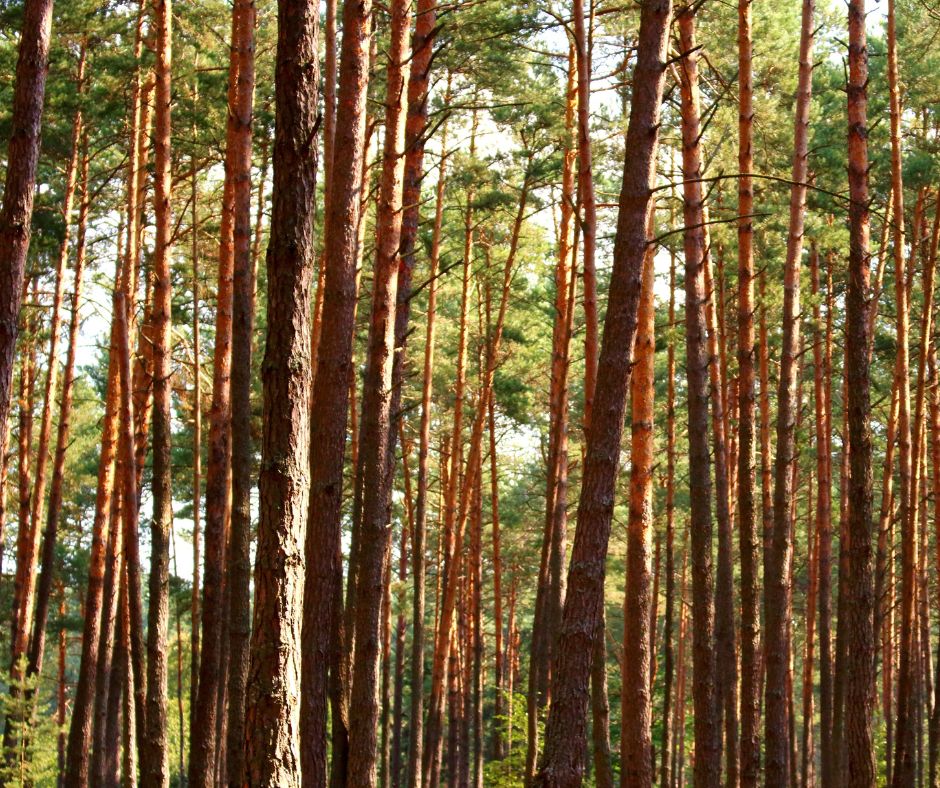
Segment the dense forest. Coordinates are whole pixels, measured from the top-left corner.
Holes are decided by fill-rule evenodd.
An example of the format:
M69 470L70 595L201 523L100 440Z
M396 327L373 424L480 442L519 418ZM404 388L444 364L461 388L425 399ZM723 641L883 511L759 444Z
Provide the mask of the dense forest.
M0 556L0 786L542 787L921 788L940 784L940 331L934 316L940 227L940 3L928 0L473 0L0 0Z

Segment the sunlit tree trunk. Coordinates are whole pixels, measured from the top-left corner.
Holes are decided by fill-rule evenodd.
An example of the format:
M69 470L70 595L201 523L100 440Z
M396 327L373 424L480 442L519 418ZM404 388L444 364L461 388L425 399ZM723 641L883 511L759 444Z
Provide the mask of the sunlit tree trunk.
M304 582L304 550L309 504L310 316L313 257L312 223L316 178L316 145L318 74L318 11L302 0L279 2L276 82L277 130L274 149L274 181L270 239L267 254L268 293L266 346L262 372L264 390L260 512L254 580L255 597L246 698L245 733L245 783L251 785L300 785L301 765L300 719L302 598Z

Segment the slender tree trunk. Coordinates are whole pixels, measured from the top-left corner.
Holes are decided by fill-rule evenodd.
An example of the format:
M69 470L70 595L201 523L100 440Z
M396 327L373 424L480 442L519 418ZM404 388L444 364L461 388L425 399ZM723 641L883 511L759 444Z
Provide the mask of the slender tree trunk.
M908 335L910 329L907 276L905 262L904 210L901 139L901 112L894 0L889 0L887 28L892 187L892 241L895 270L896 355L899 406L897 427L899 472L898 519L901 529L901 551L902 557L900 654L897 693L897 717L892 785L896 788L913 785L915 777L915 739L916 711L914 695L915 689L915 611L917 551L917 515L916 484L911 483L915 463L919 463L919 452L912 454L910 410L909 354Z
M309 505L310 429L310 286L313 258L312 224L316 178L316 130L318 75L318 11L302 0L284 0L279 4L276 82L277 129L274 153L274 182L270 241L267 256L268 291L266 352L262 368L264 389L262 458L260 481L260 514L255 570L255 597L246 698L245 733L245 783L249 785L299 785L301 772L300 707L302 610L298 609L304 586L303 544L306 536Z
M112 322L106 394L98 465L95 510L93 522L88 581L84 605L84 620L82 634L82 650L69 733L66 760L66 781L67 785L84 786L89 784L96 700L105 690L98 681L99 646L103 645L102 616L105 606L111 607L111 595L105 596L106 561L109 556L109 531L112 542L120 526L112 521L109 530L115 482L115 461L117 450L119 382L116 343L116 315L112 314ZM122 267L119 256L115 280L120 279ZM96 745L104 739L95 736Z
M80 107L76 112L72 124L70 153L66 168L63 208L64 232L58 255L49 330L49 347L39 437L35 458L35 469L31 496L28 534L18 542L17 569L14 590L14 606L17 616L11 648L11 695L16 693L21 660L28 660L27 675L35 675L35 665L41 665L45 642L45 627L52 588L52 576L55 542L54 533L46 529L42 552L44 556L42 583L37 591L37 565L40 553L40 536L46 498L47 471L53 423L53 407L57 392L59 367L58 350L66 272L70 248L73 206L80 158L83 121ZM85 75L85 49L83 45L79 58L76 89L80 95L83 90ZM6 747L12 740L11 717L8 713L4 737ZM20 544L25 548L21 553Z
M144 788L155 788L166 785L169 779L167 724L167 637L169 582L169 537L173 520L172 500L171 427L172 367L171 317L172 291L170 264L172 224L171 207L171 120L172 0L153 0L153 25L157 42L155 106L155 192L154 196L156 235L154 258L154 291L153 314L154 362L152 435L153 477L152 488L153 502L147 643L147 678L146 737L141 743L141 783Z
M401 228L407 81L410 67L408 36L411 18L411 0L395 0L391 8L392 21L388 59L385 110L385 143L382 180L376 220L376 252L368 357L363 389L362 426L363 503L356 576L355 650L350 708L348 784L359 786L376 785L377 738L379 711L377 699L382 627L381 615L390 555L389 501L393 467L386 461L391 440L392 373L395 345L395 308L397 296Z
M229 655L227 727L227 758L226 779L230 786L242 786L245 780L245 696L248 668L250 628L251 624L249 586L250 579L251 497L253 459L251 433L252 346L254 322L254 270L252 262L251 193L252 126L255 46L254 40L255 8L253 0L242 0L238 10L243 14L237 46L238 66L237 101L230 116L235 120L237 141L232 161L234 185L233 206L233 317L231 390L231 426L232 432L231 463L232 493L230 539L227 553Z
M809 116L811 96L814 0L804 0L802 9L797 98L795 113L788 238L784 275L784 304L782 350L778 385L774 495L773 504L774 517L769 559L765 567L765 629L766 696L765 735L766 779L773 785L788 785L797 765L791 762L788 730L791 726L787 685L791 649L789 615L792 603L791 572L793 546L790 534L790 520L796 496L793 481L796 456L796 426L799 410L798 393L801 307L800 302L800 278L808 171Z
M443 540L444 571L438 578L441 586L437 608L436 633L432 655L432 683L423 750L422 781L427 788L437 784L440 771L440 751L443 729L443 703L451 645L450 620L445 624L445 617L452 619L454 606L446 600L451 575L458 576L450 568L456 560L462 540L456 533L456 513L462 443L467 331L470 275L473 251L473 220L472 207L474 195L472 185L467 190L464 217L464 242L460 313L454 391L454 406L450 448L450 463L447 467L446 485L442 485L443 505ZM471 161L475 155L477 116L474 112L469 147Z
M11 399L13 370L19 323L26 259L30 242L33 204L50 41L53 0L27 0L24 6L23 27L21 31L11 116L12 128L9 142L3 199L0 208L0 446L5 446Z
M672 730L675 713L674 688L674 677L676 664L673 635L676 599L675 574L675 471L676 457L675 442L676 438L675 417L675 375L676 369L675 346L675 286L676 254L670 249L667 363L666 400L666 508L666 555L665 559L666 593L663 633L663 689L660 788L672 788L671 756L673 748ZM670 230L674 223L671 211L670 218ZM682 600L680 596L679 603L681 616Z
M421 788L422 782L425 652L425 590L426 582L425 553L430 443L431 402L435 343L435 324L438 274L446 177L447 137L445 125L441 140L442 152L438 172L435 214L429 268L429 291L427 308L419 440L416 516L412 545L413 602L412 619L411 686L408 771L407 788Z
M759 583L760 549L755 501L755 353L754 306L753 197L753 118L754 114L752 77L751 0L738 0L739 127L738 158L741 177L738 181L738 335L737 349L738 371L738 442L737 496L738 500L741 600L740 777L741 788L756 788L760 778L761 743L759 726L760 714L760 598Z
M191 598L191 632L189 712L191 732L195 730L195 720L198 698L201 644L200 636L201 624L201 544L202 444L202 375L200 269L198 226L198 197L196 167L193 160L191 216L191 258L193 273L193 378L194 382L193 397L193 528L192 533L193 555L193 578Z
M650 561L653 520L653 476L655 463L654 422L655 323L653 246L649 245L644 262L631 386L632 407L630 498L627 543L627 581L624 605L622 718L620 783L622 787L651 788L653 781L652 741L650 728L652 715L650 675L651 671L652 633L650 610L652 606ZM651 215L650 230L654 227Z
M686 54L681 64L680 77L682 112L685 272L686 352L687 356L691 555L692 559L693 697L695 728L694 784L699 788L719 785L721 773L721 753L716 692L716 663L714 651L714 618L712 548L711 482L708 431L709 393L706 312L706 271L709 261L704 194L701 182L700 122L698 72L693 10L685 7L677 14L681 51Z
M870 280L867 127L867 94L868 72L864 0L851 0L849 6L849 72L847 89L848 103L849 226L850 234L846 307L846 368L849 459L848 497L851 502L848 513L846 554L845 659L845 746L844 777L846 785L872 785L875 780L874 751L872 737L873 690L875 670L875 645L873 637L873 589L871 516L872 512L872 443L870 421L867 304Z
M30 643L28 675L41 674L45 641L45 632L52 588L58 527L62 504L66 454L69 442L76 354L80 321L80 302L86 250L86 233L89 207L88 186L89 167L86 136L81 143L81 157L80 180L81 196L73 287L70 309L69 340L65 364L49 499L41 553L42 557L33 634ZM63 245L62 258L67 256L68 231ZM56 357L54 353L50 358L50 370ZM80 75L84 65L84 51L83 47Z
M213 364L212 402L209 417L209 438L206 477L205 546L202 625L199 688L195 713L188 781L193 787L208 788L215 783L215 763L222 743L217 737L218 723L225 713L219 702L221 686L225 679L223 631L228 612L223 604L227 596L226 537L230 515L232 425L231 420L231 366L233 319L234 205L236 156L241 155L239 134L240 52L250 4L235 3L232 10L228 83L226 147L218 264L218 284L216 292L216 319Z
M642 4L638 46L638 58L633 81L633 96L626 148L629 153L625 163L609 295L594 412L588 434L577 527L573 549L557 657L552 676L552 700L546 732L545 757L536 782L542 785L569 785L581 780L586 736L587 684L603 603L604 566L609 538L613 496L631 362L636 335L640 277L647 243L646 230L650 210L661 97L664 83L664 63L671 8L669 1L647 0Z

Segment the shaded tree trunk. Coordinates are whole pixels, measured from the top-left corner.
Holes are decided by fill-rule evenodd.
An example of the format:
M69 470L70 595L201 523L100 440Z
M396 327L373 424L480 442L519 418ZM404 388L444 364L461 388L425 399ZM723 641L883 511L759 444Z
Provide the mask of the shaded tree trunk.
M686 7L677 14L681 51L686 54L679 69L682 106L682 160L684 203L686 354L687 358L691 561L692 567L693 689L695 732L694 784L700 788L719 785L721 776L721 747L716 694L716 662L713 650L714 622L712 551L711 479L708 436L709 392L706 311L706 270L709 260L701 160L698 70L693 9Z
M652 741L650 728L652 715L650 682L652 642L655 620L650 618L653 598L651 594L651 542L653 523L653 477L655 462L654 425L655 319L653 246L649 245L644 263L638 315L637 335L631 383L631 449L630 498L627 543L627 577L624 604L623 665L621 756L622 766L620 784L625 787L650 788L653 783ZM650 231L654 227L651 216Z
M873 588L871 516L872 512L872 443L870 421L867 303L870 279L867 130L867 90L868 76L864 0L850 0L848 12L849 26L847 105L848 110L849 232L848 284L846 298L846 375L849 458L848 498L851 502L848 512L846 553L845 658L845 740L844 779L846 785L871 785L876 781L872 729L873 690L875 671L875 645L873 635Z
M324 225L324 292L322 325L313 392L314 407L310 427L310 521L305 548L307 569L304 595L301 726L304 785L324 786L327 773L328 669L338 687L341 660L342 580L340 507L342 499L343 462L356 297L356 268L365 137L366 99L370 38L371 2L344 4L338 103L329 188ZM334 693L333 725L346 724ZM341 755L334 749L334 765Z
M552 699L546 731L545 756L536 782L541 785L568 785L581 779L586 736L587 684L603 603L603 583L620 443L637 323L640 279L647 241L646 230L650 211L660 106L664 81L664 63L671 8L669 1L647 0L642 4L637 59L633 82L633 94L626 149L630 152L625 162L609 298L599 362L599 383L595 391L595 415L589 429L578 516L556 662L552 678Z
M790 522L794 504L794 467L796 459L796 426L799 410L798 393L801 307L800 302L800 277L805 215L810 101L811 97L813 30L815 9L813 0L804 0L802 8L797 97L795 117L787 247L784 274L784 306L782 347L778 385L773 511L774 516L768 561L765 565L765 637L766 693L765 736L766 778L771 784L787 785L795 773L796 764L790 762L790 720L788 678L791 656L790 620L792 603L791 566L793 551Z

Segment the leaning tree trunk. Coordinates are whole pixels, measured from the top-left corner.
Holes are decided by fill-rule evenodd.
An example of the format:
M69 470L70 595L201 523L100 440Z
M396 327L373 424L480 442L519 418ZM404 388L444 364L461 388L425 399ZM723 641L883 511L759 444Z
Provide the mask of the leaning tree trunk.
M302 0L283 0L279 3L277 58L275 81L277 115L271 231L267 260L269 316L263 372L264 402L259 526L255 571L255 599L246 696L245 735L246 785L298 785L300 781L300 683L302 600L304 579L304 544L309 504L310 332L310 285L313 257L312 223L316 183L316 150L318 70L318 11Z
M591 661L603 603L603 584L621 437L637 324L641 272L647 244L647 224L651 206L667 38L671 12L670 0L644 0L641 11L637 62L633 82L633 101L627 135L626 156L609 296L591 426L588 433L578 517L557 654L552 680L552 699L547 726L544 761L535 781L543 786L567 785L582 778L586 732L586 707Z
M26 260L30 241L33 204L50 40L53 0L26 0L21 33L11 116L12 128L7 157L6 177L0 214L0 446L5 447L11 399L11 388Z

